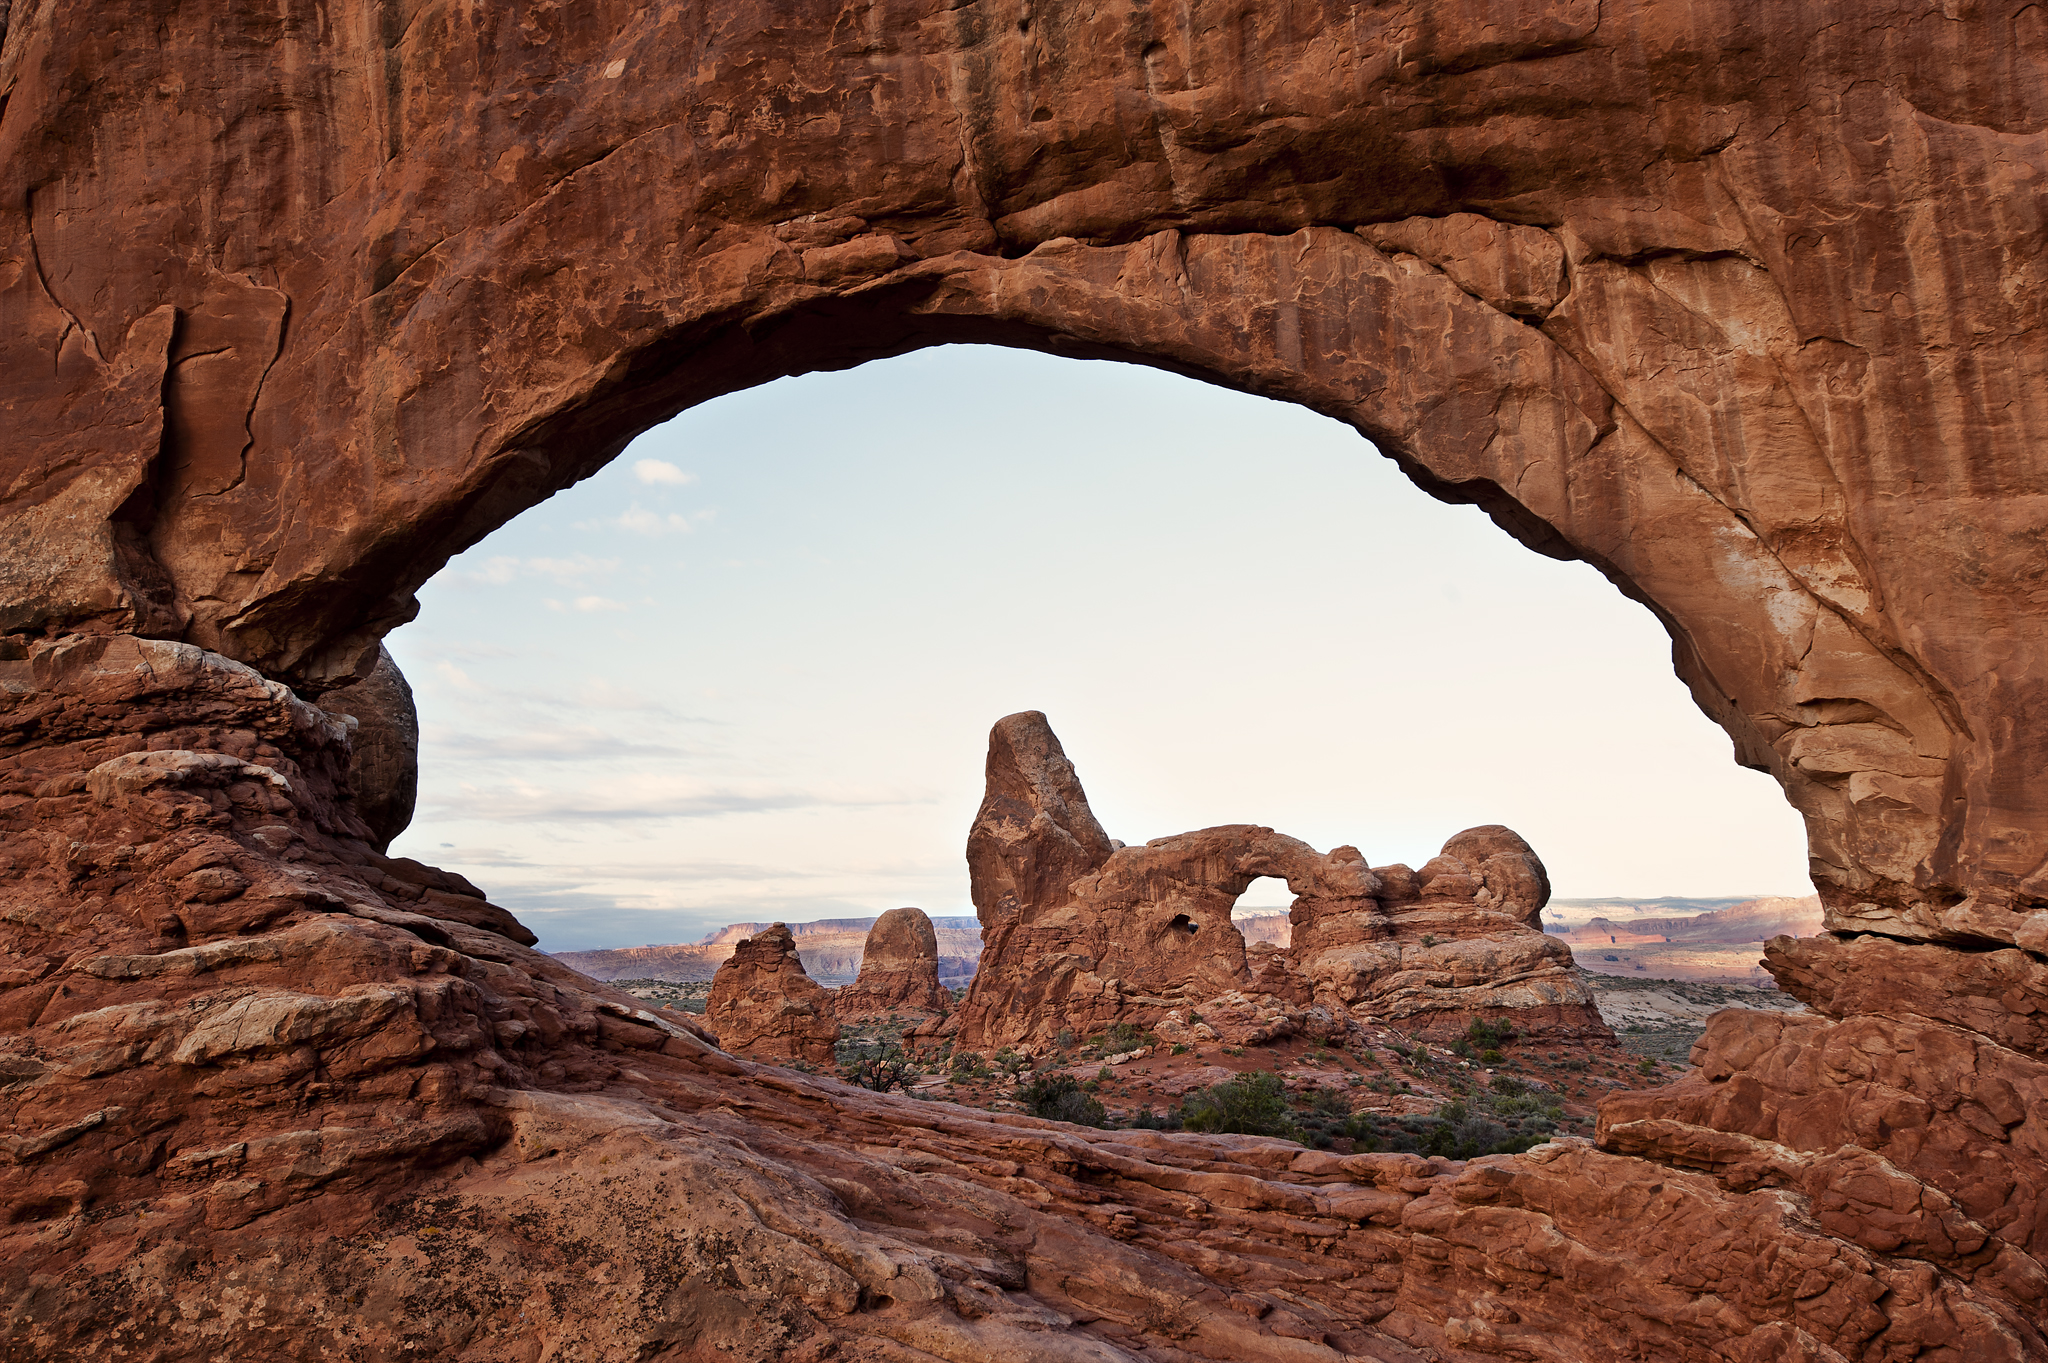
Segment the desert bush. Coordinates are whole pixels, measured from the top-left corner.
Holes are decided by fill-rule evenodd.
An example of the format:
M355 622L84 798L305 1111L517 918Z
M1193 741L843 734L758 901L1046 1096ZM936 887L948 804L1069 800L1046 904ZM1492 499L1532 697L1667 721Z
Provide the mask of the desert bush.
M1468 1028L1466 1036L1471 1045L1483 1051L1497 1051L1517 1038L1517 1034L1511 1023L1504 1021L1492 1021L1475 1018Z
M1037 1078L1019 1089L1016 1096L1028 1112L1040 1118L1098 1127L1104 1125L1107 1110L1070 1074L1061 1073Z
M1120 1022L1109 1028L1100 1040L1105 1052L1116 1053L1132 1050L1147 1044L1148 1036L1144 1029L1131 1023Z
M1284 1096L1283 1083L1277 1075L1267 1071L1255 1071L1190 1094L1182 1101L1180 1112L1182 1126L1191 1131L1275 1136L1298 1140L1300 1134Z
M890 1044L876 1048L863 1048L852 1055L840 1057L838 1073L843 1080L877 1092L886 1092L893 1088L908 1090L911 1080L919 1073L899 1045Z

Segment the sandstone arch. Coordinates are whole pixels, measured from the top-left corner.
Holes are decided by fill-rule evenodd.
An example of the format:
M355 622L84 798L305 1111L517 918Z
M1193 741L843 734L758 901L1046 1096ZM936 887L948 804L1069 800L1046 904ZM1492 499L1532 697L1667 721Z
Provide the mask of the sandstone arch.
M167 1000L217 964L270 989L318 959L367 994L274 1001L277 1084L316 1039L363 1062L361 1026L474 1057L660 1040L564 981L551 1013L488 1018L512 980L553 978L498 939L509 919L445 876L377 859L339 787L337 739L275 682L315 695L368 669L376 642L447 555L615 454L632 434L682 406L762 379L960 338L1137 359L1310 405L1359 427L1437 495L1479 502L1534 549L1589 559L1665 621L1694 696L1804 812L1833 937L1775 949L1780 972L1868 1031L1968 1039L1992 1144L2038 1141L2040 959L2048 944L2039 548L2044 530L2040 207L2048 38L2032 5L1777 5L1482 1L1369 7L1177 4L1115 10L1000 0L854 8L287 0L260 13L214 0L77 8L14 0L0 36L0 517L9 743L8 884L10 948L40 1003L8 1021L42 1046L88 997L171 1036ZM1932 1220L1899 1242L1986 1301L2035 1302L2031 1174L1957 1182L1971 1136L1891 1167ZM1736 1132L1697 1103L1630 1119L1620 1145L1718 1173L1683 1187L1762 1243L1783 1230L1744 1187L1824 1187L1817 1135L1763 1122ZM515 1122L462 1086L498 1069L474 1059L409 1091L440 1133L403 1141L290 1133L329 1178L378 1178L516 1130L537 1151L569 1117L535 1097L577 1066L534 1053ZM50 1114L13 1155L75 1210L100 1178L153 1180L164 1157L105 1103ZM1834 1214L1818 1244L1845 1277L1912 1296ZM1522 1307L1432 1318L1424 1291L1399 1308L1441 1340L1489 1342ZM377 951L323 956L302 942L215 949L343 922L380 924ZM1723 1036L1729 1084L1819 1038ZM444 989L374 993L393 973L459 959ZM150 859L178 819L225 822L176 858ZM1600 1155L1578 1152L1510 1175L1534 1187ZM1790 1303L1744 1319L1791 1342ZM829 1315L854 1290L824 1274L814 1308ZM223 1224L262 1198L224 1192ZM1220 1316L1182 1338L1233 1339ZM170 756L107 769L142 744Z

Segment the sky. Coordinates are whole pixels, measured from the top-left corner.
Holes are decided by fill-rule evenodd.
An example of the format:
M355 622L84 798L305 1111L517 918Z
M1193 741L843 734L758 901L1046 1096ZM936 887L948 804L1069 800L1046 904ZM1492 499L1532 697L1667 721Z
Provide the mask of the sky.
M392 851L460 871L533 928L547 951L691 941L728 922L869 916L900 905L971 915L964 851L993 721L1026 708L1047 713L1109 834L1131 843L1222 823L1263 823L1324 849L1350 843L1376 864L1421 864L1464 827L1504 822L1537 849L1560 897L1809 894L1801 823L1769 777L1734 766L1730 743L1675 679L1662 627L1586 565L1548 560L1516 543L1475 508L1435 503L1351 428L1305 410L1140 366L953 345L839 372L782 380L704 404L647 433L596 476L536 507L453 561L421 591L421 615L386 641L415 690L422 724L420 811ZM1286 903L1277 883L1259 882L1241 902Z

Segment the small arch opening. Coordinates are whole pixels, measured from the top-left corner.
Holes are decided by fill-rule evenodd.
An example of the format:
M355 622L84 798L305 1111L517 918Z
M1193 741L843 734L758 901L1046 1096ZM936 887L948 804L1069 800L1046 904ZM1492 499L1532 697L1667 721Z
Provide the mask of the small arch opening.
M1186 914L1179 914L1174 917L1168 925L1168 931L1192 938L1199 932L1199 926Z
M1239 897L1232 911L1233 924L1243 936L1248 948L1267 942L1283 950L1290 944L1292 893L1284 878L1267 876L1254 879Z

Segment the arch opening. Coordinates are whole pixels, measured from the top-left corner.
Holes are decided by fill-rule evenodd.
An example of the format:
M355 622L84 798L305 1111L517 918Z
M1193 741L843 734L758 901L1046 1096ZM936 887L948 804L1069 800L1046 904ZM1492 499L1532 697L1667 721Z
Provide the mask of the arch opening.
M1533 558L1469 510L1428 500L1352 431L1307 412L1149 368L1088 364L1011 349L949 347L737 393L651 433L598 477L543 505L461 559L424 592L426 615L391 642L422 694L427 814L395 849L469 873L529 919L557 950L691 939L728 922L855 917L914 901L939 914L967 913L958 850L985 725L1011 709L1048 708L1070 744L1086 744L1112 830L1134 837L1255 818L1330 847L1359 842L1377 862L1424 863L1456 829L1495 819L1519 826L1562 867L1583 857L1527 810L1613 799L1611 771L1585 761L1578 733L1657 727L1704 803L1674 823L1745 810L1721 841L1778 844L1791 885L1728 883L1703 856L1674 888L1647 843L1595 891L1797 892L1797 831L1761 782L1734 770L1670 673L1656 626L1582 566ZM1473 774L1512 767L1550 774L1506 803ZM1240 899L1284 917L1292 895L1276 880ZM1597 623L1560 624L1554 610L1568 596L1602 612ZM1230 640L1250 627L1277 645L1240 651ZM874 855L885 844L906 848L909 873Z

